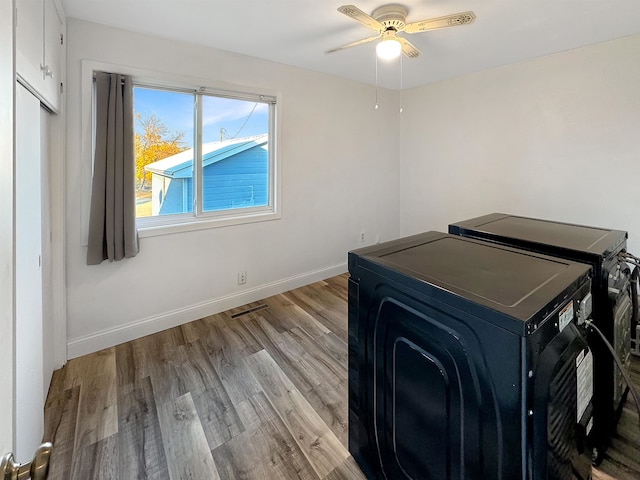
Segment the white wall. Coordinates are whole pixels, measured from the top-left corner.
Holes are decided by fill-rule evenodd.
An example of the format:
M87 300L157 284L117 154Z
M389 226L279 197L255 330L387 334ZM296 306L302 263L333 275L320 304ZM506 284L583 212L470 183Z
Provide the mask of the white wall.
M398 215L397 92L380 91L381 110L373 111L375 92L372 87L274 63L215 50L122 31L70 18L67 24L67 304L69 353L72 357L253 300L346 270L346 251L359 247L359 231L366 231L366 244L397 237L399 230ZM85 266L86 248L82 244L83 179L82 174L82 139L89 127L81 124L81 59L125 65L277 91L282 93L281 111L282 219L273 221L140 239L140 254L132 259L95 266ZM237 271L248 270L247 286L237 286Z
M492 212L502 212L619 229L629 231L629 251L640 253L640 217L637 213L640 200L640 61L640 36L632 36L405 91L403 95L406 106L402 118L400 168L400 230L402 236L428 230L446 231L449 223Z

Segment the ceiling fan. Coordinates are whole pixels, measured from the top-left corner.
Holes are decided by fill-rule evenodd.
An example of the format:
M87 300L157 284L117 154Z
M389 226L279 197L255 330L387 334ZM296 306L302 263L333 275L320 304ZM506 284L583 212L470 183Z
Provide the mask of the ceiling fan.
M368 28L377 32L378 34L329 50L325 53L330 53L340 50L364 44L380 39L377 49L377 55L383 58L393 58L401 52L411 59L420 55L420 51L406 39L397 34L403 32L410 34L443 28L470 24L476 17L472 11L458 13L441 17L406 23L407 8L398 4L383 5L376 9L369 15L353 5L340 6L337 10L359 22ZM385 54L385 47L392 49Z

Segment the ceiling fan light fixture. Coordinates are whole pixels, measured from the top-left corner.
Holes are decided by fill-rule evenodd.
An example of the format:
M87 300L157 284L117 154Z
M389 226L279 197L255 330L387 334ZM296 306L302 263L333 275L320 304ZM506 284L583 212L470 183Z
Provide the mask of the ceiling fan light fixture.
M393 38L382 39L377 45L376 50L377 57L383 60L389 60L394 59L400 56L402 48L402 46L398 40Z

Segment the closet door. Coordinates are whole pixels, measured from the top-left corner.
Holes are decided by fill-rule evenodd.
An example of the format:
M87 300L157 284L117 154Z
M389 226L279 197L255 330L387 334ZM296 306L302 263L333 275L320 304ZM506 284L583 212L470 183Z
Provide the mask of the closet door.
M64 22L64 18L62 11L54 0L44 0L44 49L43 56L44 78L42 96L49 108L55 112L59 112L60 108L60 100L61 96L60 87L63 78L62 71L63 36Z
M63 60L63 35L65 27L63 10L59 5L58 0L19 0L16 4L16 66L18 81L34 94L52 111L57 113L60 109L60 102Z
M41 110L40 101L18 83L16 89L16 270L16 436L15 457L21 461L28 461L42 441L44 418L43 414L45 395L43 391L43 334L42 285L42 191L40 134Z
M39 91L43 83L43 71L41 70L43 59L44 33L43 0L20 0L16 5L16 64L17 74L20 82L28 85L35 91Z

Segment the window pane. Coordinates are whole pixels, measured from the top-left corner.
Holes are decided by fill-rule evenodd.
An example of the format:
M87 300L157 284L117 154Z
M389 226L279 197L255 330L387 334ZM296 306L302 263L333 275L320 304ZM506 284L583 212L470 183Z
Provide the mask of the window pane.
M203 99L202 132L202 211L207 212L231 209L265 206L269 204L269 150L268 146L269 120L269 104L260 102L223 98L205 95Z
M192 183L193 175L194 101L192 94L138 87L134 87L136 187L136 214L137 218L188 212L193 211L193 190Z

